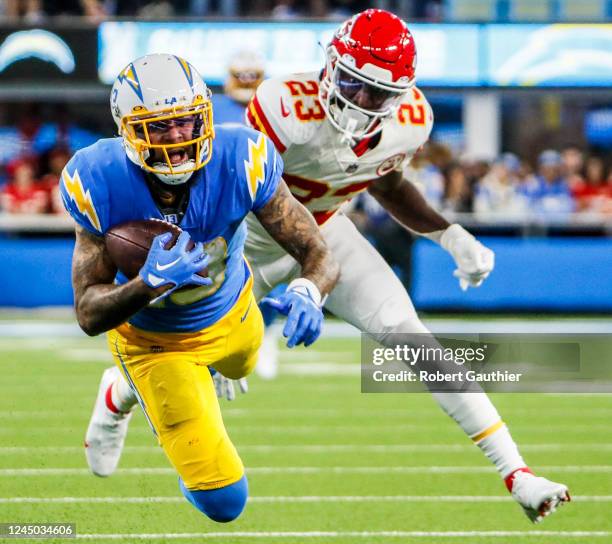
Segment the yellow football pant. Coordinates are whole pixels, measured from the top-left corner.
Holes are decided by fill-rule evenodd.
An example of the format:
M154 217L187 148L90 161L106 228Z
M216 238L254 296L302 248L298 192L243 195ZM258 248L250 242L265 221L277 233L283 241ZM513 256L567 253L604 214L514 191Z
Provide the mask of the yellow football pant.
M196 333L153 333L124 324L108 333L108 343L117 364L136 393L147 418L167 456L189 490L202 490L220 488L240 480L244 473L244 466L224 427L215 390L208 366L212 365L227 378L236 379L248 375L254 368L263 333L263 322L259 309L252 293L250 281L233 308L217 323Z

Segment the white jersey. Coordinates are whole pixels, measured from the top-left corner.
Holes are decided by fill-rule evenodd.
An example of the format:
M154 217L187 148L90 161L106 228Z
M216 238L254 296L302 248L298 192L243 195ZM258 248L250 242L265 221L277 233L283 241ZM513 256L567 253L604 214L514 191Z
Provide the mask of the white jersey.
M414 154L427 140L433 123L431 108L418 88L411 90L394 116L385 120L380 136L365 140L352 148L327 120L318 100L318 73L293 74L290 78L266 80L258 89L247 110L247 119L250 125L268 135L282 155L284 163L283 177L293 193L312 213L331 252L341 268L340 278L325 305L332 313L363 331L371 333L380 343L400 332L427 332L416 313L408 295L398 278L384 260L339 209L343 203L367 188L371 182L394 170L402 170ZM251 213L247 220L249 230L244 252L252 266L255 296L259 299L277 285L289 282L300 275L300 265L276 243Z
M294 196L310 210L320 226L329 219L344 203L368 187L371 182L394 170L401 171L420 147L427 141L433 125L432 110L422 92L415 87L408 93L395 114L384 120L381 134L359 142L353 148L328 121L318 99L318 72L292 74L286 78L271 78L261 84L247 109L247 123L269 136L282 156L284 163L284 178Z

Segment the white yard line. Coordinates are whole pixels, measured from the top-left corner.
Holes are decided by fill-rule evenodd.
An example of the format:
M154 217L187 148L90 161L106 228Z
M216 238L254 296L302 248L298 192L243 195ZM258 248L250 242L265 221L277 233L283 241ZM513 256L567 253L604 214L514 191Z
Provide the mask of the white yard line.
M377 445L367 444L301 444L279 445L239 444L236 446L240 452L260 453L293 452L304 454L335 453L435 453L478 452L477 448L471 444L381 444ZM612 451L612 443L584 443L552 443L548 444L521 444L521 451L540 452L587 451L608 452ZM0 446L0 455L46 454L51 453L83 453L83 446ZM123 453L163 453L161 446L124 446Z
M72 348L71 348L65 349L58 350L58 355L63 357L72 361L96 363L103 361L108 362L110 367L114 365L113 358L109 350L103 349Z
M315 531L299 532L295 531L287 532L283 531L273 532L241 531L200 533L144 533L114 534L106 533L76 535L80 539L119 540L131 539L148 540L203 539L242 538L379 538L488 538L529 537L535 538L550 537L582 538L605 537L612 536L612 531L544 531L532 530L530 531Z
M308 362L300 363L292 362L280 365L279 370L280 374L286 375L309 376L359 376L361 372L361 368L358 359L355 364L345 363L338 363L322 361L316 362Z
M387 474L392 473L415 474L470 474L491 473L495 472L495 467L476 466L337 466L264 466L247 468L247 474L326 474L330 473L343 474L351 473L358 474ZM89 470L84 468L11 468L7 469L0 469L0 477L27 476L87 476L91 474ZM537 466L538 470L562 473L592 473L596 474L612 472L612 465L557 465L553 466ZM174 469L166 467L137 467L118 469L116 474L121 475L175 475Z
M376 409L349 409L321 408L312 407L304 408L297 408L283 407L282 411L278 409L260 408L256 407L248 408L227 408L223 405L222 412L224 418L247 418L251 421L270 419L276 425L282 425L284 420L291 420L297 416L304 416L305 412L310 418L317 419L367 418L371 420L390 421L394 418L404 418L410 420L421 418L437 417L440 413L438 407L432 405L432 409L414 409L409 406L403 409L394 408ZM66 419L66 412L60 410L0 410L0 419ZM571 414L572 419L603 419L608 421L612 415L612 408L585 407L581 406L578 413L575 412ZM512 417L533 415L533 409L512 407L504 411L511 412ZM546 416L567 418L568 413L567 409L546 409ZM294 421L290 421L283 424L292 424ZM612 395L607 395L612 399Z
M310 425L244 424L239 424L226 421L227 430L233 435L285 435L283 436L334 434L358 434L367 431L374 431L380 433L399 433L426 432L432 429L432 425L425 423L413 423L403 422L395 424L382 424L378 421L363 422L359 425L336 424L332 425ZM580 426L571 426L566 422L548 422L544 425L514 425L512 429L525 433L552 434L567 433L569 428L580 428ZM73 435L75 431L74 427L61 425L39 424L35 425L28 425L27 430L31 433L54 433L58 435ZM0 430L0 436L23 434L23 425L17 421L7 423L5 419ZM607 433L612 432L612 423L590 424L585 431ZM148 427L135 427L129 430L130 436L147 436L152 433Z
M49 337L55 338L60 337L77 337L86 338L86 336L76 323L58 323L51 321L27 320L9 322L0 322L0 336L19 338L30 338L34 337L38 338Z
M512 496L508 495L501 496L497 495L393 495L379 496L375 495L353 496L342 496L251 496L248 500L253 503L310 503L331 502L336 503L343 502L347 503L360 502L384 502L433 503L443 502L447 503L462 502L484 503L499 502L513 502ZM124 497L120 496L104 497L0 497L0 504L53 504L90 503L113 504L117 503L136 504L159 503L183 503L185 499L179 496ZM612 495L586 496L572 496L572 501L589 503L612 502Z
M423 319L425 325L434 333L476 334L481 333L538 333L561 334L597 333L607 334L612 333L612 320L606 319L557 319L537 320L509 319L466 320L461 318L455 319ZM46 337L72 337L87 338L76 323L59 323L47 320L24 320L9 322L0 322L0 336L17 338ZM324 325L322 338L354 338L359 337L359 330L346 323L328 320Z

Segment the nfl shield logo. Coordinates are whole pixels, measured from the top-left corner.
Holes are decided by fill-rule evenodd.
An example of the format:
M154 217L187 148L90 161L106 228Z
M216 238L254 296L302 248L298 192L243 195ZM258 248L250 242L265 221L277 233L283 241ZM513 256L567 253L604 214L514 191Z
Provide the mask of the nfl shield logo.
M357 163L349 164L345 171L346 173L351 174L357 171L357 170L359 166Z

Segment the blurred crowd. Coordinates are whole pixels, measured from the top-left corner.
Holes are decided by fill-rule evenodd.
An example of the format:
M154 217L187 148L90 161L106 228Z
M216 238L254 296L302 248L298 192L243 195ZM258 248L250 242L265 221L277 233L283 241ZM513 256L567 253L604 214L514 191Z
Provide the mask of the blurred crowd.
M589 154L577 147L570 146L559 151L551 149L541 151L534 164L512 153L505 153L493 161L476 160L469 157L454 158L448 149L439 144L432 143L413 161L406 176L417 183L433 206L442 211L457 212L471 212L484 215L497 214L506 218L526 216L561 215L579 211L612 213L612 165L606 164L603 157L595 154Z
M602 156L587 153L576 147L568 147L559 151L550 149L541 151L534 165L512 153L505 153L493 161L476 160L467 156L455 157L447 146L433 141L414 157L404 174L417 185L430 204L441 212L472 213L477 217L502 220L515 220L539 218L564 217L575 212L594 212L612 216L612 164L607 164ZM77 126L61 115L52 122L43 122L34 114L25 115L14 127L0 127L0 210L11 213L62 213L57 187L62 170L74 151L95 141L101 136ZM365 227L389 220L387 214L366 192L356 200L353 212L357 221Z
M309 17L333 19L344 19L357 12L370 7L384 7L382 2L374 3L363 0L120 0L0 0L0 15L4 17L18 18L30 24L37 24L51 17L74 16L82 16L96 22L109 17L136 17L146 19L161 19L170 17L235 16L248 16L281 20ZM394 0L383 2L385 7L411 19L423 19L436 20L440 18L442 12L440 0Z
M591 212L612 216L612 164L607 164L603 156L588 153L577 147L570 146L559 151L551 149L541 151L534 164L512 153L505 153L493 161L478 160L467 156L455 157L447 146L431 141L424 149L415 156L405 172L406 177L415 183L432 206L443 213L472 213L477 218L502 221L540 218L545 221L550 218L563 219L576 212ZM387 220L387 213L368 195L363 193L354 205L353 215L365 228Z
M59 192L59 182L62 170L74 152L95 142L101 136L75 124L66 110L58 105L52 119L43 120L35 106L24 111L15 124L0 126L0 211L13 214L65 213Z
M587 153L578 147L568 147L559 151L550 149L541 151L534 164L512 153L505 153L493 161L476 160L469 157L454 157L447 146L430 141L405 170L406 177L414 182L431 205L440 211L450 220L455 213L473 214L470 218L486 225L521 224L548 224L552 221L569 222L580 213L582 218L595 213L594 220L599 223L604 216L612 218L612 164L599 155ZM375 246L405 285L411 286L411 252L405 249L413 243L413 237L391 218L388 214L368 192L362 192L347 208L347 212L358 228ZM462 217L458 221L474 225Z
M544 149L530 161L511 153L504 153L495 160L489 161L453 154L450 147L436 140L435 131L432 140L414 156L404 173L406 178L415 183L430 204L443 213L472 213L476 218L496 222L512 221L527 222L566 219L578 212L612 216L612 164L609 157L588 152L576 146L568 146L560 150ZM0 211L11 213L63 213L58 190L59 179L64 166L75 151L92 144L102 136L80 126L66 104L47 105L43 113L40 104L34 103L23 107L9 120L7 108L0 110L0 117L5 116L6 125L0 124ZM242 52L230 63L224 91L213 96L216 122L242 122L244 115L244 107L264 76L263 61L252 52ZM353 218L365 230L375 230L392 222L383 208L366 192L361 194L352 205Z

